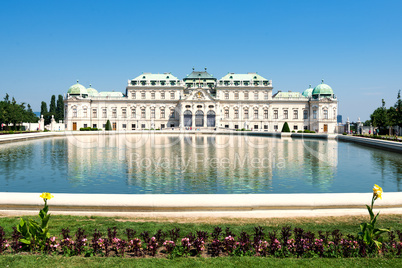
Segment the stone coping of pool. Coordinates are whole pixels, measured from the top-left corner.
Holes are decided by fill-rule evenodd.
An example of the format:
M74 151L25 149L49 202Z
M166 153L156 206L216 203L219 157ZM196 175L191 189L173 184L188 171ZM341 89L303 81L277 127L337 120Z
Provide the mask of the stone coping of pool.
M172 194L149 194L145 195L117 194L74 194L54 193L54 198L48 201L52 214L114 216L169 216L202 217L206 216L219 217L284 217L311 216L362 215L367 214L366 205L371 203L372 193L339 193L317 194L184 194L180 195ZM39 197L40 193L17 193L1 192L0 197L0 215L15 215L36 214L43 205L43 200ZM383 199L378 199L375 203L375 209L387 214L402 214L402 193L396 192L383 193Z
M172 134L176 135L178 134L183 135L192 134L199 135L203 134L210 135L236 135L259 136L263 136L283 138L302 138L325 139L335 139L339 134L328 134L306 133L288 133L274 132L252 131L240 131L226 130L224 129L215 131L213 130L178 130L173 130L153 131L149 130L111 131L64 131L42 132L15 134L10 134L0 135L0 143L5 143L51 137L61 137L65 136L70 138L76 136L103 136L126 135L134 134L139 135L145 135Z
M357 143L363 145L369 146L371 147L384 149L393 151L398 152L402 152L402 142L390 141L386 140L376 139L363 137L344 135L338 135L338 140L349 142Z

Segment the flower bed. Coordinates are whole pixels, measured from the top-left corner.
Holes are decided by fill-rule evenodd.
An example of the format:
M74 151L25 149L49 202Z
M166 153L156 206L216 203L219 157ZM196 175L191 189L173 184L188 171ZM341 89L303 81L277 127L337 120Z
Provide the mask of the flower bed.
M372 135L362 134L353 134L353 136L367 138L376 139L385 140L389 141L402 142L402 139L396 136L390 136L386 135L386 136L375 135L371 134Z
M401 230L388 232L388 241L382 243L380 247L375 245L370 246L357 236L349 234L345 235L338 230L328 231L318 231L318 234L298 228L293 228L286 226L274 231L265 233L263 226L254 227L254 233L242 232L238 234L233 233L228 226L225 230L217 226L211 234L201 230L194 233L181 234L179 228L165 231L159 230L154 234L144 232L137 234L135 230L128 228L121 235L115 227L110 229L104 234L95 229L90 235L83 229L79 228L75 234L71 234L68 228L62 230L60 238L53 237L47 238L42 249L38 244L32 243L28 245L20 242L21 235L15 227L13 233L7 239L4 229L0 226L0 254L17 254L22 252L41 253L70 256L83 256L87 257L94 256L155 257L170 258L184 256L195 256L210 257L227 256L294 257L326 257L330 258L343 257L376 257L380 256L393 257L402 257L402 234Z
M356 236L352 234L343 235L340 230L311 232L297 227L292 229L289 225L267 233L262 226L254 227L252 233L243 232L235 233L228 227L224 229L217 227L210 233L201 230L181 235L180 229L176 227L167 231L160 229L153 235L149 232L145 231L139 234L131 228L126 228L124 232L125 236L118 234L117 228L108 228L106 235L95 229L89 237L84 229L79 228L73 236L68 228L62 229L60 239L49 234L49 221L50 217L47 201L55 196L45 192L40 195L44 202L44 207L39 212L40 222L30 219L20 219L20 223L14 228L11 236L7 239L4 228L0 226L0 253L19 253L23 251L28 251L32 253L43 253L68 256L97 256L160 257L199 256L210 257L227 256L298 257L372 257L377 256L398 257L402 256L402 232L376 227L379 214L374 215L373 209L375 201L382 198L383 191L381 187L375 184L373 188L373 194L370 206L366 205L371 220L360 224L361 231ZM388 233L388 242L380 235Z

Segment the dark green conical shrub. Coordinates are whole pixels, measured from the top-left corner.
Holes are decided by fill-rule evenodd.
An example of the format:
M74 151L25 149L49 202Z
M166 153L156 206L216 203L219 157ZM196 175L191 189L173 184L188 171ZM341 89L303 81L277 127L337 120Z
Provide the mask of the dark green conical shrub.
M108 131L112 130L111 124L109 120L108 119L105 127L105 130Z
M290 130L289 126L287 122L285 122L282 129L282 132L290 132Z

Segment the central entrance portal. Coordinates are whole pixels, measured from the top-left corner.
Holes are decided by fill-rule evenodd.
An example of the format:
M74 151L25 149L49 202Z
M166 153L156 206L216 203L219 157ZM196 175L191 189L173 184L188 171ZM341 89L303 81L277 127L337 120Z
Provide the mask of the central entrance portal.
M184 127L192 127L192 112L190 110L186 110L184 113Z
M215 127L215 112L212 110L211 110L207 112L207 127Z
M198 110L195 115L195 126L198 127L203 127L204 125L204 115L203 111L199 110Z

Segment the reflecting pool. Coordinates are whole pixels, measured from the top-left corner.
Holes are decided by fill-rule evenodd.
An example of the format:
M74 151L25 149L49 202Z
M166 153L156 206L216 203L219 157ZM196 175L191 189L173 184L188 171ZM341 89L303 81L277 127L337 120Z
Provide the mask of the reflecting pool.
M400 154L332 140L297 139L285 138L218 135L151 135L130 134L126 135L73 136L0 144L0 192L27 192L84 193L165 194L223 194L246 193L327 193L370 192L373 184L380 184L386 192L402 192L402 158Z

